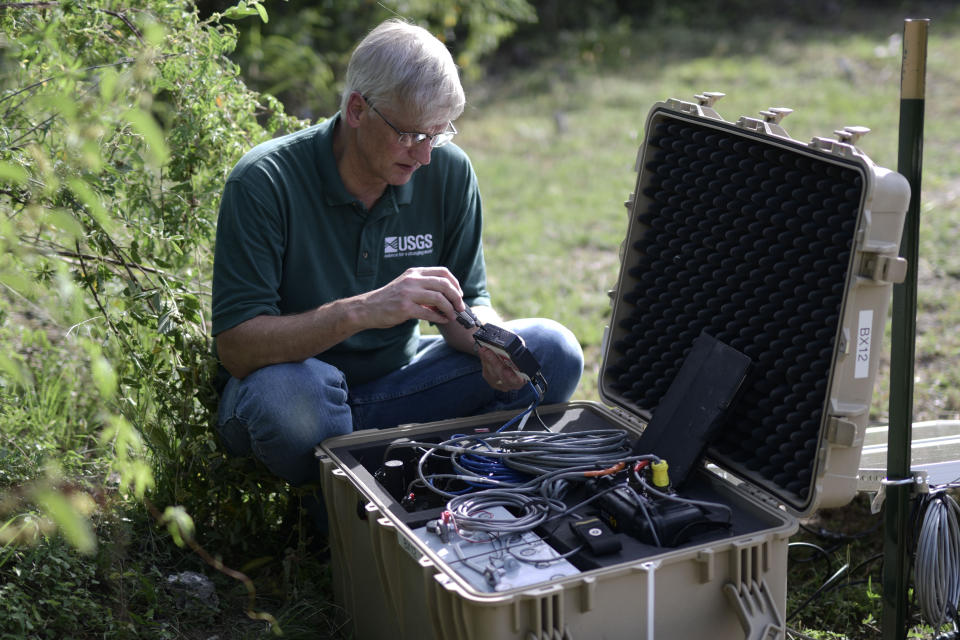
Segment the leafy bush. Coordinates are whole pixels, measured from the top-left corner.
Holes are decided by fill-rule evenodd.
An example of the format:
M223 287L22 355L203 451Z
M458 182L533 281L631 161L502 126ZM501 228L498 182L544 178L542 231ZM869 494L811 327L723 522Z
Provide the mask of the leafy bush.
M112 445L122 485L141 493L155 485L154 499L161 503L209 502L196 484L208 460L218 456L208 425L214 400L210 381L213 367L205 315L218 193L229 170L245 149L279 132L301 126L274 99L251 92L240 82L238 68L225 57L235 45L235 30L215 17L203 22L183 3L137 1L118 11L112 3L24 3L0 12L4 51L0 80L0 180L0 205L8 214L2 222L2 269L7 295L38 310L32 323L45 328L79 357L76 368L62 373L51 368L29 377L17 358L3 357L4 394L27 394L59 375L76 395L102 406L88 429L104 428L104 441Z
M153 540L151 521L138 499L177 522L202 527L204 543L227 561L244 560L290 545L292 506L287 487L248 460L230 459L219 450L211 425L216 401L207 314L216 213L223 182L240 155L261 141L308 124L287 114L278 99L248 89L230 56L237 44L236 18L268 15L260 1L245 0L204 17L186 0L64 0L0 4L0 407L0 617L16 622L9 633L61 637L121 634L133 628L152 628L163 638L165 622L157 619L156 564L134 565L129 558L131 540ZM277 35L267 42L268 54L308 63L294 71L314 79L307 97L321 105L335 104L335 77L353 40L380 20L370 3L341 0L304 20L292 12L285 24L294 39L301 24L322 36L297 46ZM526 2L457 4L439 0L411 3L409 15L427 17L464 43L465 55L489 49L526 9ZM282 589L301 588L295 570L310 563L297 562L283 568ZM119 607L96 603L124 593ZM159 564L164 554L153 548L147 555ZM57 528L76 551L51 535Z
M0 617L4 622L0 635L1 640L27 637L56 639L78 637L78 630L85 629L91 634L101 634L112 626L112 612L90 596L102 590L94 564L89 562L75 562L73 550L63 542L52 541L38 548L17 550L11 559L16 568L0 586Z

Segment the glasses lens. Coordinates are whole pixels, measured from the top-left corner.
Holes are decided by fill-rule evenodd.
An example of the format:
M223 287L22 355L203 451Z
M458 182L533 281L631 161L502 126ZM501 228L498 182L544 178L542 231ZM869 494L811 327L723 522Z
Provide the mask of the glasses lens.
M443 146L450 142L453 138L453 134L445 132L437 135L431 139L431 146L435 148Z
M431 139L431 144L434 148L445 145L450 142L458 132L452 122L449 122L447 130L435 136Z

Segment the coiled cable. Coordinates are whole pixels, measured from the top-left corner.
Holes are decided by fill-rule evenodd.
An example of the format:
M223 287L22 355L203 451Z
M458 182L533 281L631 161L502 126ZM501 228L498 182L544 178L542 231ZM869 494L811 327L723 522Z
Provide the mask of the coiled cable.
M917 598L924 619L937 630L952 620L956 629L958 600L960 602L960 506L946 490L934 492L926 499L922 523L919 531L915 562L915 586Z
M458 530L470 532L480 532L493 534L520 533L534 529L545 520L551 511L564 508L563 502L538 496L511 491L490 489L452 498L448 503L447 507ZM497 506L504 507L515 507L521 514L515 517L497 518L490 514L490 509Z

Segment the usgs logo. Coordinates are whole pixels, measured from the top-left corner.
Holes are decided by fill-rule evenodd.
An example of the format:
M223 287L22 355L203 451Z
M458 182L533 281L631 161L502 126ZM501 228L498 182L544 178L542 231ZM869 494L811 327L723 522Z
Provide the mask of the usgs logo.
M431 252L433 247L433 241L432 234L419 234L412 235L385 237L384 242L384 257L400 257L416 255L423 255Z

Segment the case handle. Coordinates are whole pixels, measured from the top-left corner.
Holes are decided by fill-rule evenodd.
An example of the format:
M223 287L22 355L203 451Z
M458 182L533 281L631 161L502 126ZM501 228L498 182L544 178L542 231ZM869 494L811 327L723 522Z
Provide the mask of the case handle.
M785 632L784 622L769 592L765 580L751 582L749 587L739 589L732 583L727 583L723 588L725 595L735 611L745 632L745 640L776 640L783 637Z

